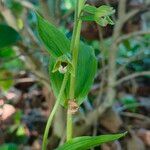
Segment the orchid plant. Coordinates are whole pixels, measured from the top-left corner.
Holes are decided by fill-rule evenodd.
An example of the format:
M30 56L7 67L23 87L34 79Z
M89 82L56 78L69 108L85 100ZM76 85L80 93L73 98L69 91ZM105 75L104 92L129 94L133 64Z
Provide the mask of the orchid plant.
M61 105L67 109L67 119L66 140L65 144L57 148L57 150L84 150L100 145L100 144L118 139L125 135L126 133L119 134L105 135L92 137L88 136L85 136L73 138L73 125L72 121L73 116L78 110L81 105L85 99L92 85L97 69L97 60L93 48L80 41L81 26L83 21L94 21L99 25L103 27L108 24L113 25L114 23L111 18L111 16L116 11L112 7L103 5L98 8L86 4L86 0L76 0L75 16L73 34L71 40L69 39L52 24L47 21L43 18L36 12L37 18L37 29L40 37L47 50L50 55L50 59L49 70L51 85L56 98L56 102L52 111L48 119L44 134L43 141L42 150L46 150L47 144L47 140L50 126L51 126L53 118L56 112L59 105Z

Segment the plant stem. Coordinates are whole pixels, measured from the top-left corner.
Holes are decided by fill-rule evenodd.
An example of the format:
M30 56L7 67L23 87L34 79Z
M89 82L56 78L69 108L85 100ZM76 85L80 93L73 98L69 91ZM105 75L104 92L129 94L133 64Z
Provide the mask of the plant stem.
M66 73L64 76L64 77L61 87L60 91L55 104L51 113L48 119L45 130L43 139L42 150L46 150L47 144L47 140L50 127L52 123L53 118L60 103L62 95L66 85L68 78L69 73Z
M80 36L82 21L80 18L81 13L83 6L84 8L85 0L77 0L75 11L75 23L73 31L73 34L71 42L71 49L70 47L72 54L72 63L74 67L75 71L75 76L72 76L71 74L70 83L70 91L69 96L70 100L73 100L74 99L75 89L75 81L77 66L78 56L80 41ZM67 113L67 141L71 139L72 137L72 115L69 113Z
M73 132L72 127L72 115L68 113L67 114L67 141L69 141L72 137L72 130Z

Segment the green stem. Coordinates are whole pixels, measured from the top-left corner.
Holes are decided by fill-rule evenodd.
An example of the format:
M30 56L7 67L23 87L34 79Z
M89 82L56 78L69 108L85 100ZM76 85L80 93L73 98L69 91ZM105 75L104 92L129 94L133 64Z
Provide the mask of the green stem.
M45 130L43 139L42 150L46 150L47 144L47 140L50 127L52 123L53 118L60 103L62 95L66 85L68 78L68 74L67 72L64 76L64 77L61 87L58 97L51 113L48 119Z
M71 74L70 83L70 91L69 96L70 100L73 100L74 99L75 87L75 79L77 67L78 56L80 41L80 37L82 21L80 18L81 13L83 6L84 8L85 0L77 0L77 2L75 10L75 24L74 26L72 39L71 44L71 49L70 47L72 54L72 63L74 67L75 71L75 76L72 76ZM71 139L72 137L72 128L73 130L72 123L72 115L68 113L67 114L67 141Z
M72 137L72 130L73 132L72 127L72 115L71 114L67 114L67 141L69 141Z

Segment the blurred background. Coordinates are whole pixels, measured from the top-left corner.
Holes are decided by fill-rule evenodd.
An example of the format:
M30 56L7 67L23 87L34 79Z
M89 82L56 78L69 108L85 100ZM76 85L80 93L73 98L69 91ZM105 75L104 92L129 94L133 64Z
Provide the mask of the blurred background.
M150 0L87 0L88 3L97 7L104 5L109 5L115 8L116 12L113 18L115 25L113 26L100 27L93 22L84 22L82 27L81 40L94 47L98 62L98 69L95 80L87 99L82 105L79 111L74 117L74 136L89 135L98 135L112 133L119 133L124 131L128 131L128 135L121 140L99 146L95 150L150 150L150 56ZM70 38L72 36L74 12L75 0L0 0L0 150L41 150L42 138L47 119L55 102L55 98L51 89L50 82L50 78L48 72L48 66L50 58L45 48L39 39L36 28L36 17L33 10L37 10L46 19L55 25ZM50 130L48 148L49 150L53 150L59 145L63 144L65 140L65 132L66 112L61 106L56 115Z

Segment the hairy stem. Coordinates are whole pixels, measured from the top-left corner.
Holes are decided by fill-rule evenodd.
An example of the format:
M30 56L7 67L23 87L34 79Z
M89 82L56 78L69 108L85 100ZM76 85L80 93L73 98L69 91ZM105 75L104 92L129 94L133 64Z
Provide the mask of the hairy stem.
M60 91L55 104L53 109L48 119L45 130L43 139L42 150L46 150L47 144L47 140L50 127L52 123L53 118L56 112L61 100L62 95L66 85L68 78L68 74L67 72L64 76L64 77L61 87Z

